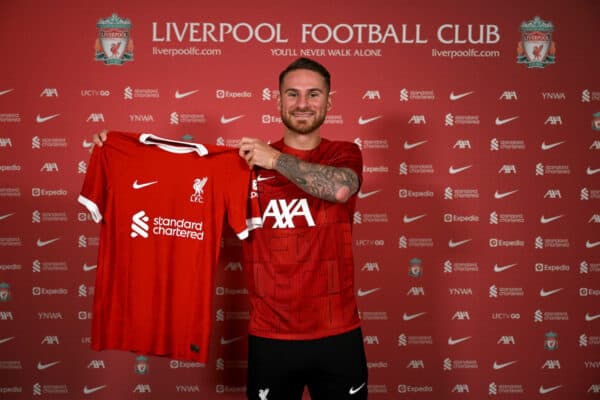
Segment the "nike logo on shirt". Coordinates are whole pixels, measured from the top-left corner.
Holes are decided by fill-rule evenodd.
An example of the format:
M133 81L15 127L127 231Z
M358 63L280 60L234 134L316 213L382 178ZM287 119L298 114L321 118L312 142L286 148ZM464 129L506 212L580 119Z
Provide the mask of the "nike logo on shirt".
M258 176L257 177L257 181L260 182L275 178L275 176L270 176L264 177L260 175Z
M158 181L154 181L143 183L139 183L137 182L139 181L135 180L132 187L136 190L139 189L144 188L151 185L158 183Z
M500 126L508 123L520 117L518 116L514 116L516 117L505 118L507 119L501 119L498 117L496 118L495 123L498 126Z
M186 92L181 93L177 90L176 89L175 98L177 99L181 99L191 95L197 92L198 92L198 90L194 90Z
M352 395L353 395L360 391L365 385L364 381L360 386L355 389L356 388L352 387L349 390L349 394Z
M360 115L358 122L359 125L363 125L368 124L381 118L383 117L381 116L377 116L369 118L366 118L366 119L361 116Z
M455 95L453 92L451 92L449 97L451 101L455 101L467 96L468 96L474 93L474 91L469 91L471 92L467 92Z

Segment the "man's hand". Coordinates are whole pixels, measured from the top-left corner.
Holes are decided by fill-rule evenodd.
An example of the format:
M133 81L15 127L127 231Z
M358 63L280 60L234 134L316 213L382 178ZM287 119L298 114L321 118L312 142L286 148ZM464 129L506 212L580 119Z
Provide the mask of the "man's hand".
M99 145L97 146L102 147L104 142L107 140L107 136L109 131L106 129L104 129L104 130L97 134L94 134L93 137L93 141L94 145Z
M276 162L281 153L260 139L243 137L240 142L239 155L245 159L250 168L256 166L268 169L275 169Z

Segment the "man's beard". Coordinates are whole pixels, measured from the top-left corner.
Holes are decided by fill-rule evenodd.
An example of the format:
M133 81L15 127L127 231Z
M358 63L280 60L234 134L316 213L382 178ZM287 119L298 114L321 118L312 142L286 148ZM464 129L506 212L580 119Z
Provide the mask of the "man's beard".
M281 115L282 121L286 128L291 131L300 134L309 134L313 132L319 128L324 122L326 117L326 113L323 113L321 117L315 119L311 122L302 122L304 123L293 122L292 118L288 118L286 114L285 116L282 112Z

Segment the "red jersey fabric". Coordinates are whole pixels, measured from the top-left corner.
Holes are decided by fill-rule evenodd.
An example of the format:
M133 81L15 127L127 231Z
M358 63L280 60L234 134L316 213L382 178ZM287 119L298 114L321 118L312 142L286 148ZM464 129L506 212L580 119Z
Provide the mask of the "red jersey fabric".
M252 231L248 240L243 242L244 271L247 275L251 307L249 334L262 337L289 340L314 339L338 334L355 329L360 323L354 292L354 268L351 232L356 195L343 204L326 201L309 195L276 171L260 169L256 178L263 227ZM322 140L318 147L309 151L296 150L285 145L282 141L272 144L274 148L308 162L352 169L362 181L362 159L360 150L354 143Z
M92 325L92 349L120 349L206 363L211 324L211 305L214 283L213 275L219 254L224 216L241 240L248 236L247 224L250 171L235 149L168 140L149 134L132 134L111 131L102 147L96 146L91 157L79 200L90 212L96 222L102 222L96 275Z

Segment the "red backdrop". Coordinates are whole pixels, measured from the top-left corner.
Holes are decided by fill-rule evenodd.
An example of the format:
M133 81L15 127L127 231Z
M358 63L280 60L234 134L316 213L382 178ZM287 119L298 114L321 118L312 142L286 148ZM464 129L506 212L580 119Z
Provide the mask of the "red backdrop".
M370 371L369 390L372 398L450 399L455 398L598 398L600 394L600 156L600 80L597 75L600 3L591 0L482 3L478 1L369 1L280 3L229 1L208 3L174 0L167 3L132 1L126 2L24 1L0 4L2 62L0 88L0 398L167 398L240 399L245 389L247 303L237 240L228 239L218 268L214 306L215 321L209 362L206 366L116 351L92 352L88 346L99 228L76 200L87 167L91 135L103 129L152 132L163 137L234 146L242 135L274 140L283 134L275 102L278 73L294 58L305 55L324 63L331 70L334 107L322 131L324 137L353 141L362 147L365 167L354 227L357 292ZM128 20L115 25L98 22L113 16Z

